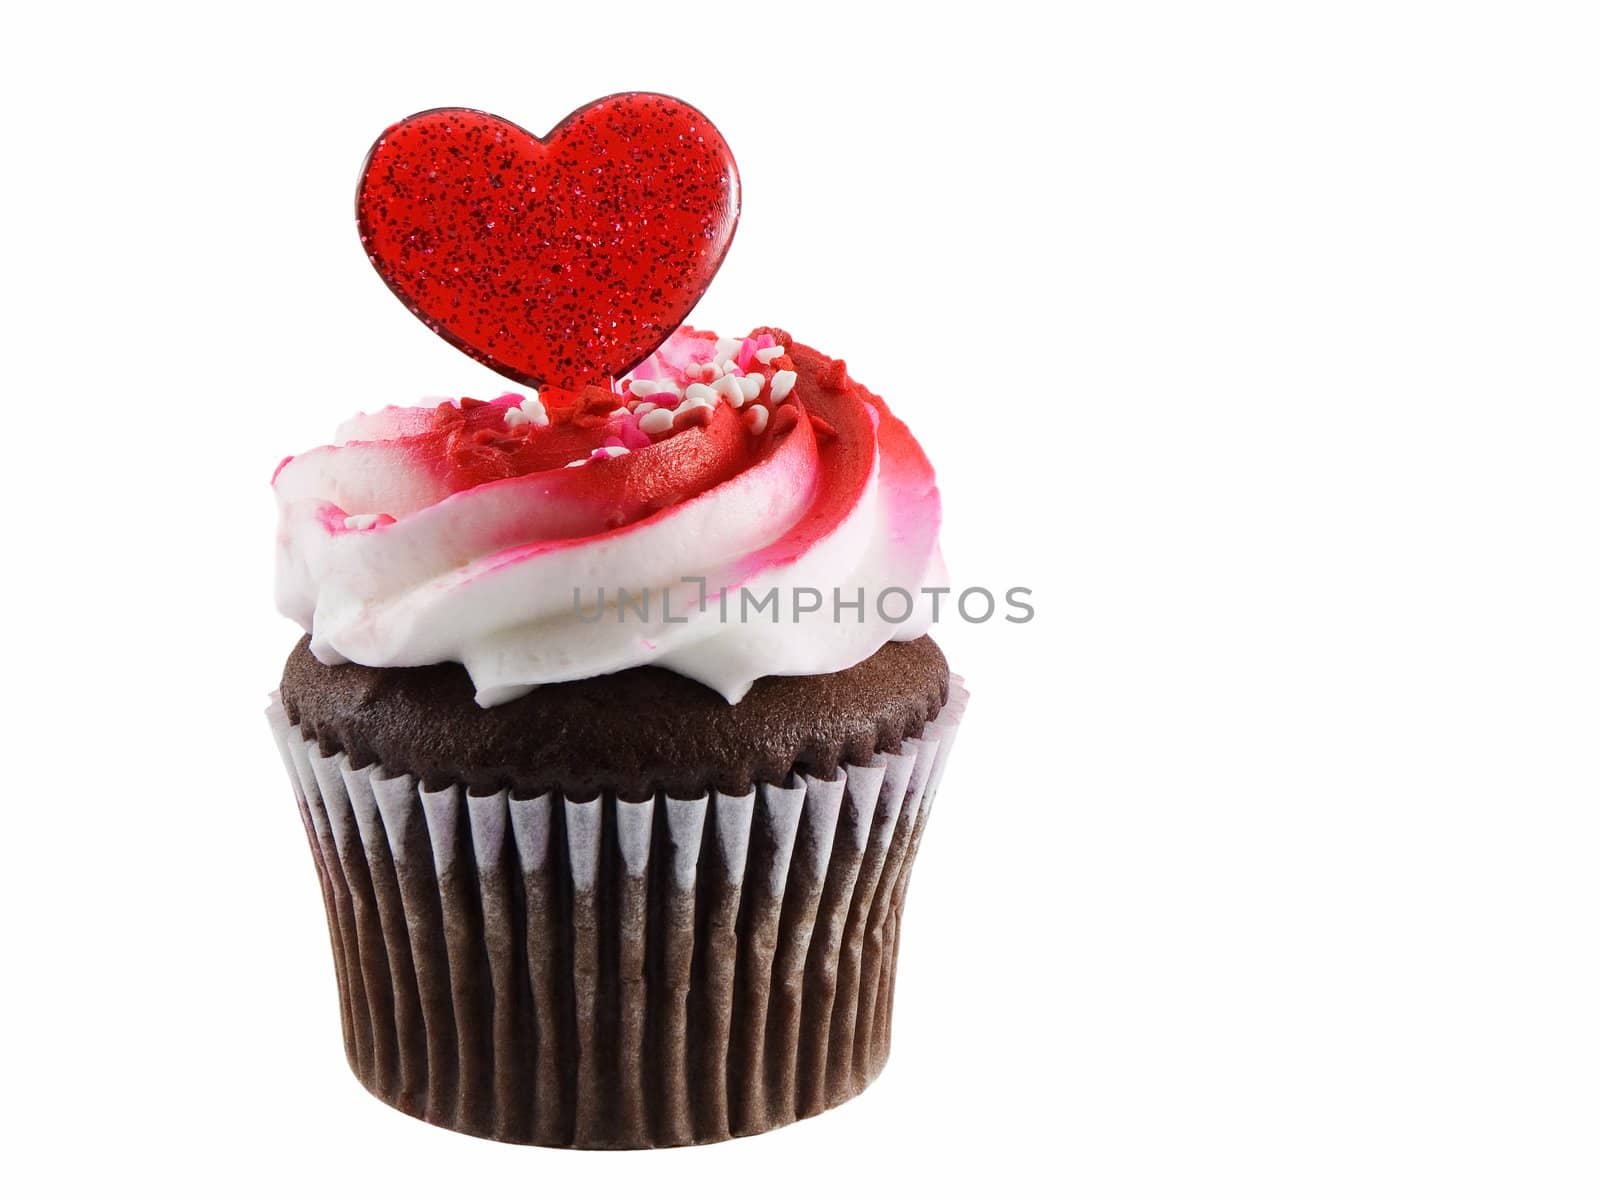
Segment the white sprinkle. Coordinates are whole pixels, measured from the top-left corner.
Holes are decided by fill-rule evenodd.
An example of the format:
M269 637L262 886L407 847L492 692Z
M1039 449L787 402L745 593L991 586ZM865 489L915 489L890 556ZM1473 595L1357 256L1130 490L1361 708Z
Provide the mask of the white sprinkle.
M519 406L521 411L529 422L536 428L546 428L550 423L545 407L540 399L536 396L531 396L524 399Z
M656 380L648 379L636 379L629 382L629 390L635 397L645 397L651 395L661 389Z
M611 411L609 416L613 418L623 417L629 414L630 410L624 405Z
M733 376L727 376L718 382L717 388L728 400L735 409L742 407L746 399L742 384L742 380Z
M687 399L714 399L716 394L714 389L702 383L689 384L683 395Z
M667 432L672 428L673 412L665 408L657 408L639 420L639 427L642 432L652 436Z
M757 374L742 377L739 382L745 401L754 400L759 396L765 383L765 378Z
M528 416L518 407L507 408L504 414L504 422L507 428L515 428L521 425L530 423Z
M742 346L744 339L740 338L722 338L717 340L715 347L718 356L735 356Z
M586 465L589 459L585 458L583 459L574 460L564 465L568 468L579 467Z
M681 398L682 393L677 385L669 381L659 381L658 391L657 394L661 396L671 396L674 401Z
M642 418L649 413L657 410L660 406L651 401L642 401L635 405L632 410L635 416Z
M764 432L768 422L769 412L766 406L757 404L748 409L745 415L746 426L752 434L759 435Z
M381 518L381 514L357 514L344 517L344 525L346 529L357 530L371 530Z
M674 414L681 413L698 408L713 409L717 402L717 398L713 392L710 397L696 395L687 397L675 407Z
M612 458L627 454L629 452L627 448L623 446L605 446L597 449L593 452L594 456L599 457Z
M782 403L789 395L797 380L797 372L790 370L778 370L773 376L771 382L771 398L776 403Z
M756 350L755 355L756 360L763 364L769 364L786 352L786 347L778 345Z

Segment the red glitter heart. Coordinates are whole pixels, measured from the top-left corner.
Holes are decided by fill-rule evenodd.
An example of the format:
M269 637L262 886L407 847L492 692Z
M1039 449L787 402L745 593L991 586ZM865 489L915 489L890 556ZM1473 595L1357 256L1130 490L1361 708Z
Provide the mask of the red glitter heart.
M437 334L494 370L523 384L574 389L623 374L648 356L685 319L720 267L738 222L738 169L724 139L701 113L679 100L651 93L627 93L601 99L572 113L542 139L495 115L458 107L419 113L388 128L369 153L357 194L357 227L371 262L387 285Z

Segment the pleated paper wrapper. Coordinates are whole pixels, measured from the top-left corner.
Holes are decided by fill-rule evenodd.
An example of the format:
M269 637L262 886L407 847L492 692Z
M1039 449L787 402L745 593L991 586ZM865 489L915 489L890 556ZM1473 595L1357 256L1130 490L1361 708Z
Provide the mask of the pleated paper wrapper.
M879 1074L889 1053L901 916L910 872L968 696L954 676L948 702L917 738L826 780L803 774L741 795L659 796L641 802L428 790L412 777L324 753L291 724L276 697L268 711L301 811L327 911L347 1059L362 1085L390 1105L436 1125L502 1141L583 1148L640 1148L712 1142L769 1130L828 1109L858 1094Z

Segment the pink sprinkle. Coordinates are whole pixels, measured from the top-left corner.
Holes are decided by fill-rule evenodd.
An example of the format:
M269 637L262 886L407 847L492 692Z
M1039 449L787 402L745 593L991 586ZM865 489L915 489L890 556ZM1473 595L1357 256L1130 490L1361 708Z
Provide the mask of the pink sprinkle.
M750 338L746 336L737 354L736 362L741 372L748 371L758 345Z
M756 340L756 350L764 349L778 344L775 338L770 333L763 333Z
M638 416L631 414L622 420L620 431L620 444L630 450L637 450L647 447L652 444L652 438L640 429ZM609 444L616 439L607 439Z

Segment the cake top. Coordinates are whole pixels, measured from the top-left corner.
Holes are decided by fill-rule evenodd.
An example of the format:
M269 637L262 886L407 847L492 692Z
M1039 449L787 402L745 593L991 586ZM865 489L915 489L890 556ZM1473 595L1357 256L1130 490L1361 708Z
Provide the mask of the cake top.
M463 663L482 706L504 703L539 685L656 664L706 684L735 704L761 676L827 674L862 662L888 641L916 639L931 625L945 577L937 546L939 499L930 465L908 430L844 365L767 326L729 339L678 325L720 265L738 213L738 179L725 143L700 113L668 97L628 94L590 104L540 139L499 118L465 109L437 109L392 126L371 151L358 195L358 225L371 260L390 288L442 337L525 386L520 391L363 413L341 427L334 443L284 461L272 481L279 505L277 604L307 630L317 659L382 667Z

